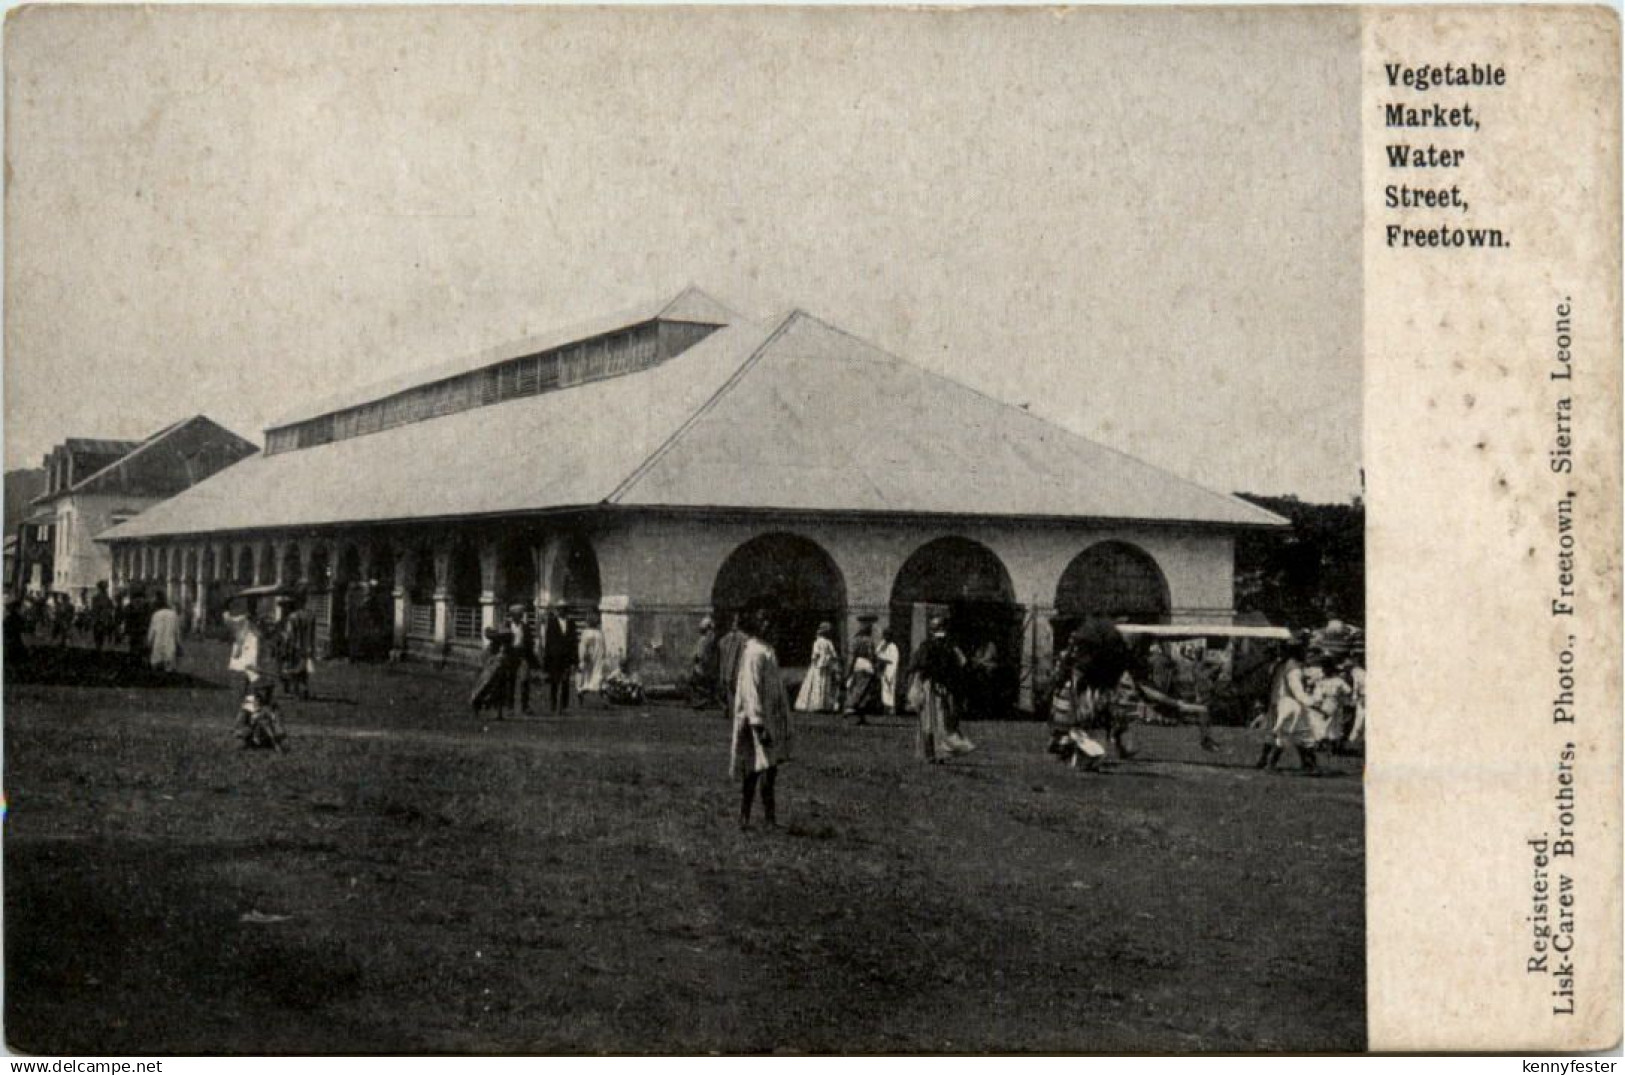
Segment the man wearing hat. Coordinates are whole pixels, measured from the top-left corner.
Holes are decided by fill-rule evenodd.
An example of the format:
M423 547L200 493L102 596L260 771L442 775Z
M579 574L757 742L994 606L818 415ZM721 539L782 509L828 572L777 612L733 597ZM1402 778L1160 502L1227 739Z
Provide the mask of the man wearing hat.
M532 670L542 667L536 652L534 633L526 618L527 607L523 604L515 603L508 606L506 629L512 636L509 644L513 653L513 709L520 715L531 715L530 700Z
M550 609L543 640L542 668L549 687L550 712L557 714L567 709L572 677L579 657L578 638L575 626L565 618L563 603L557 603Z

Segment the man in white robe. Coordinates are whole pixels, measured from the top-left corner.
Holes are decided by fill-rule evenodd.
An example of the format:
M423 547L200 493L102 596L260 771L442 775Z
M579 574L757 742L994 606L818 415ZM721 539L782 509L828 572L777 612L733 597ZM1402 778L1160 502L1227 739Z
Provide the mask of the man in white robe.
M770 624L770 609L760 608L747 611L741 625L748 636L740 653L733 701L732 774L742 780L739 827L748 830L755 793L759 785L767 826L776 827L776 769L791 758L790 706L773 648L765 641Z

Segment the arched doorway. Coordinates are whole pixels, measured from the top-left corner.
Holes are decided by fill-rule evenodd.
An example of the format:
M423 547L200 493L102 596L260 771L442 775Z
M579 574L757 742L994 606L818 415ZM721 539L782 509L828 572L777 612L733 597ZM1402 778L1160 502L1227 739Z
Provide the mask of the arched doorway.
M498 550L498 597L504 616L509 606L522 605L526 610L525 619L534 629L536 613L535 604L537 592L537 564L534 544L530 538L523 536L509 536L500 542ZM596 561L594 561L592 574L596 575Z
M1074 629L1087 618L1102 618L1135 624L1164 624L1170 621L1171 604L1168 584L1156 561L1141 548L1123 541L1104 541L1089 547L1072 560L1063 573L1057 587L1055 602L1054 639L1058 650L1063 647Z
M598 562L590 541L582 534L570 534L550 553L546 567L548 590L552 604L563 604L567 618L584 621L597 613L601 599L601 587Z
M253 550L251 546L245 545L239 548L236 555L235 574L235 580L238 585L246 587L255 584L253 565Z
M814 541L790 533L771 533L750 539L736 548L722 564L713 586L712 605L723 631L733 615L755 600L770 599L778 606L774 643L782 667L806 668L820 622L828 621L835 627L837 647L844 651L843 641L846 599L844 579L830 555Z
M457 543L452 554L449 584L452 603L452 619L450 636L453 641L478 643L481 639L480 600L482 589L479 554L472 542L464 540Z
M295 587L299 585L303 578L301 550L298 544L290 542L285 550L281 567L281 580L283 585L289 587Z
M354 660L362 658L362 639L366 632L362 621L365 617L367 596L366 580L361 577L361 560L359 548L347 542L340 550L330 589L330 653Z
M890 602L892 631L905 660L924 640L931 616L947 615L950 639L976 667L976 704L980 717L1002 716L1014 709L1019 691L1023 613L1016 601L1010 576L998 556L982 544L962 537L941 537L920 547L906 560L895 579Z
M434 552L428 545L421 545L410 556L410 569L408 577L407 633L409 637L429 641L434 637L434 595L437 587Z

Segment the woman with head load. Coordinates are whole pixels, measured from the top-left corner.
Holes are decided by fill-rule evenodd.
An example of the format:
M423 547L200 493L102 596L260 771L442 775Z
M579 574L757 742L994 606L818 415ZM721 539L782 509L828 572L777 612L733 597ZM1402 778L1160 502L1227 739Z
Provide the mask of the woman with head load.
M917 711L919 718L917 749L922 758L931 764L940 764L957 755L968 753L975 749L974 744L959 732L959 717L965 685L966 657L948 637L947 620L939 615L930 621L928 637L913 658L908 702Z
M746 608L739 625L746 637L738 655L732 699L733 730L731 752L731 773L742 782L739 821L740 830L748 829L756 792L759 787L767 826L776 827L776 779L778 766L791 759L790 708L774 650L768 639L774 608L764 601Z

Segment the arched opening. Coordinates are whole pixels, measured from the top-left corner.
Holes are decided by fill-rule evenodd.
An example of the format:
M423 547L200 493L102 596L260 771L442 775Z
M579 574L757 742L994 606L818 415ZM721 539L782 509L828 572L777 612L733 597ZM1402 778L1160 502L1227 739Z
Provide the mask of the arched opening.
M371 567L368 580L384 593L391 593L395 585L396 555L394 547L389 543L381 541L372 546Z
M537 567L533 542L526 536L509 536L501 541L498 548L498 598L503 611L514 605L522 605L525 609L525 620L534 628L536 620Z
M381 540L370 545L370 563L363 579L358 556L350 587L349 654L352 660L385 661L394 645L394 619L395 551L389 543Z
M235 581L242 586L250 586L254 584L253 555L253 547L245 545L239 548L236 559Z
M265 585L273 583L276 578L276 561L274 544L267 542L260 546L257 577L253 581L259 585Z
M1103 618L1119 622L1142 624L1164 624L1169 622L1171 607L1169 590L1165 577L1154 559L1140 547L1122 541L1104 541L1091 546L1075 557L1063 572L1056 591L1054 633L1057 650L1063 647L1074 629L1086 619Z
M451 637L454 641L479 642L481 635L480 610L481 578L479 552L471 542L461 541L454 549L451 560L450 587L452 602L452 626Z
M588 619L598 612L601 596L601 588L598 561L590 541L582 534L570 534L564 540L562 546L554 551L547 566L548 590L552 603L563 605L566 617L580 622Z
M905 661L925 639L931 617L946 615L950 640L961 650L974 670L973 715L982 718L1007 715L1015 706L1019 690L1023 618L1008 572L996 554L982 544L962 537L941 537L920 547L906 560L895 579L890 601L891 627Z
M281 567L282 571L281 580L283 585L291 587L299 585L303 578L301 552L299 546L295 543L289 543L285 549Z
M830 555L814 541L790 533L771 533L750 539L736 548L722 564L713 586L712 603L719 624L726 625L733 616L753 601L770 598L778 607L774 643L781 667L803 669L808 665L818 625L826 620L835 627L837 647L844 653L845 581Z
M344 656L351 659L360 659L365 625L367 594L366 580L361 578L360 550L353 544L346 543L340 550L330 589L330 652L336 656Z
M407 633L409 637L426 640L434 638L434 609L433 604L436 587L435 557L432 548L426 545L417 548L411 555L411 569L408 575Z

